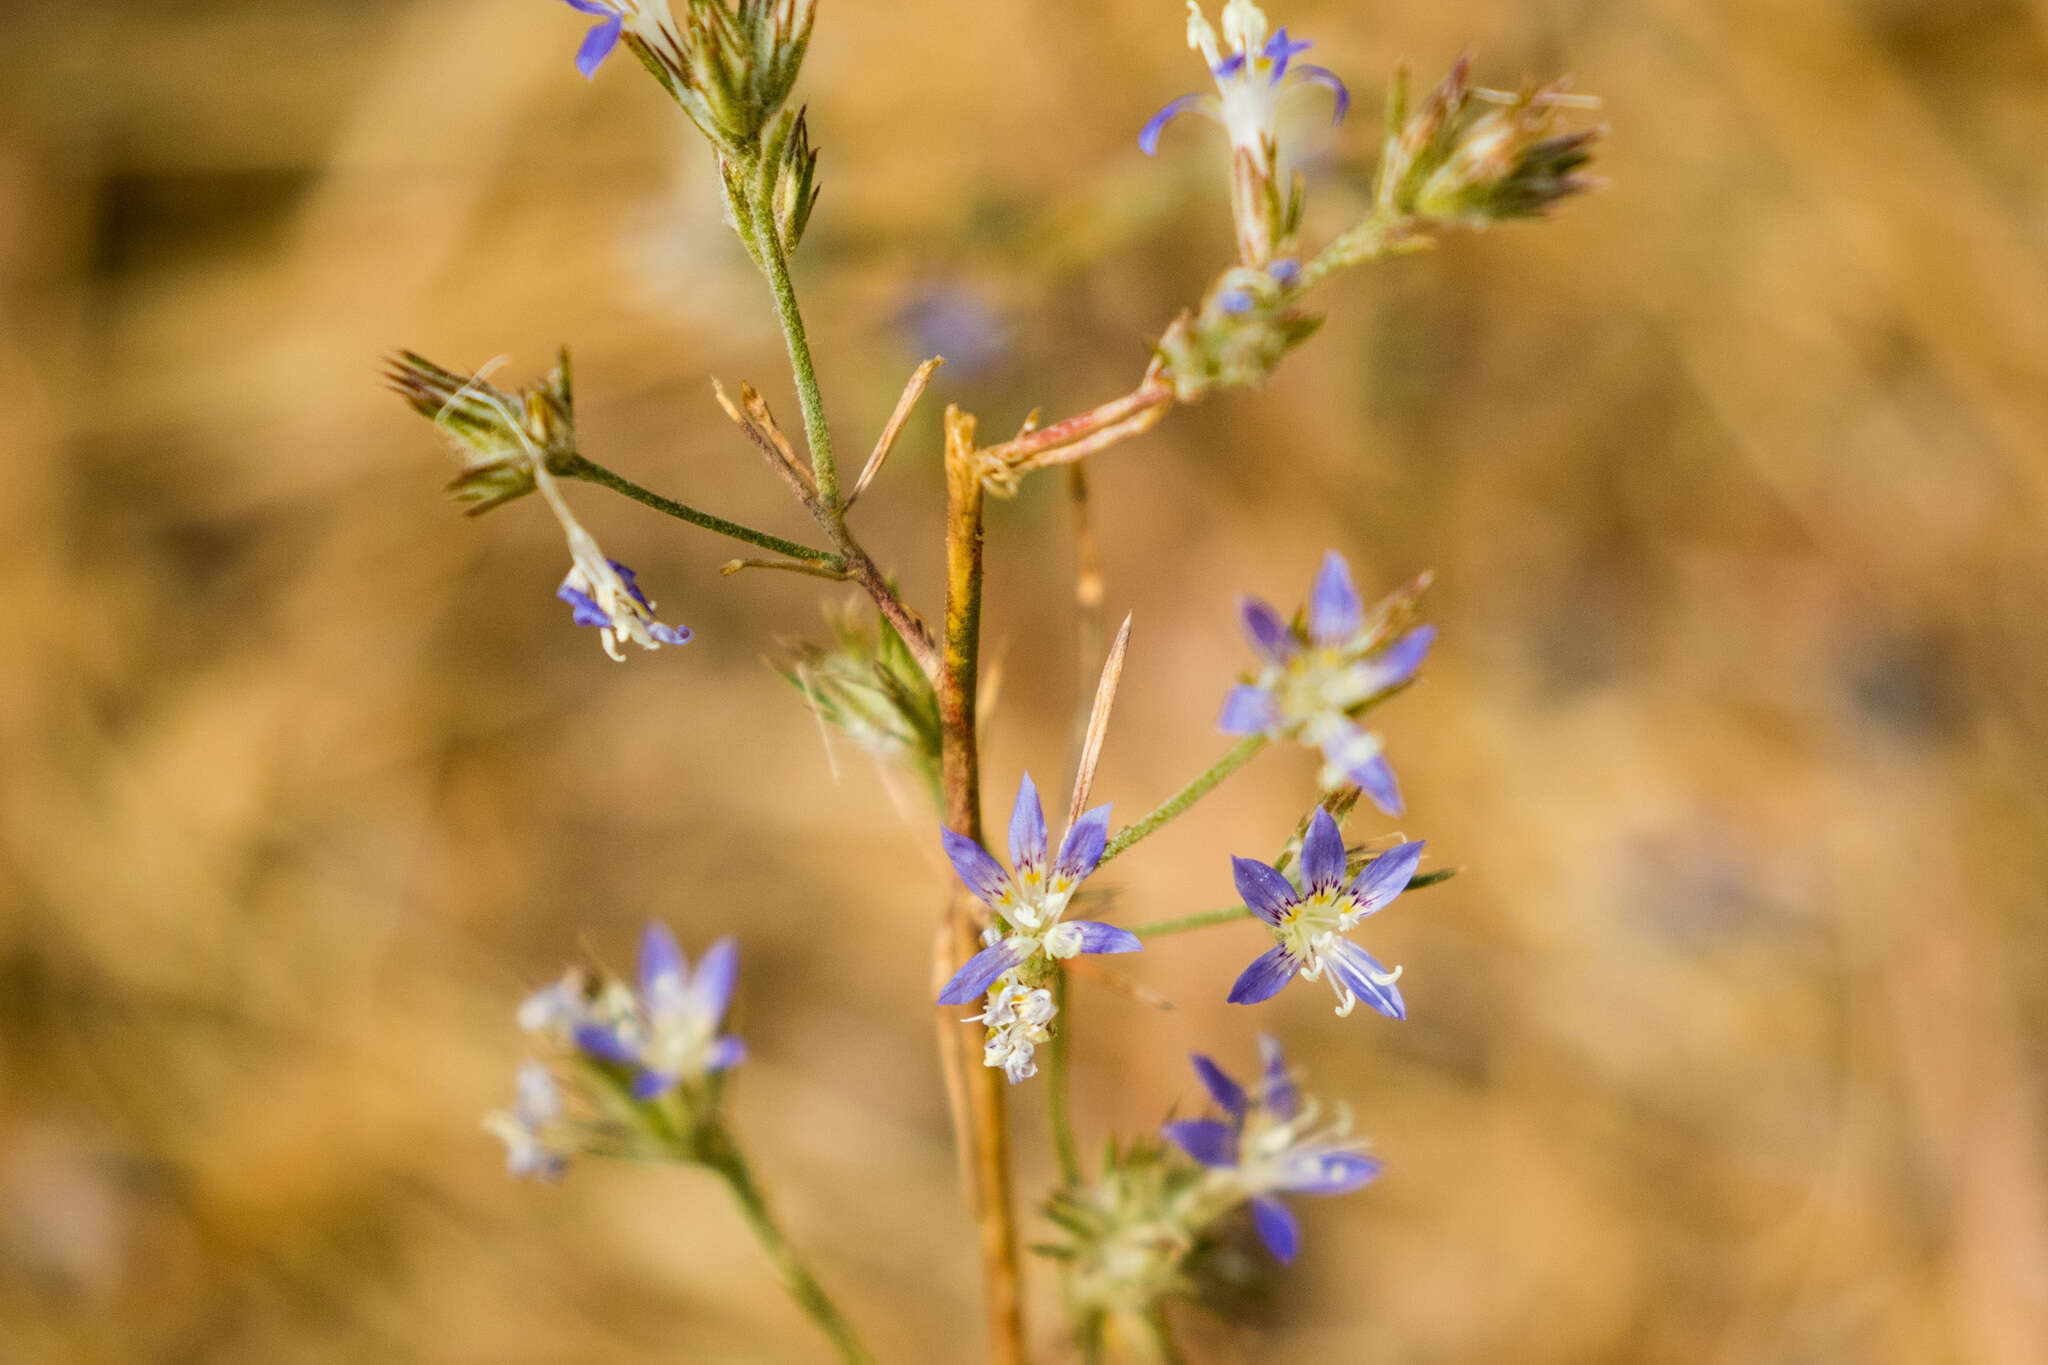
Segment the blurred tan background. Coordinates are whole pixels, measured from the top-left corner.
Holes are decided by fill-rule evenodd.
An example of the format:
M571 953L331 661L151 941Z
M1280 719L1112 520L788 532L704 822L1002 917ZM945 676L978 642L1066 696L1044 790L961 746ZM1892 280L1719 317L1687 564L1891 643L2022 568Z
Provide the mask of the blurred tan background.
M944 879L931 837L843 744L837 785L815 725L761 662L783 638L824 635L811 581L715 575L728 545L586 488L581 514L697 641L615 667L554 599L561 538L535 501L468 523L444 499L437 436L376 384L378 357L399 344L524 383L570 342L588 453L663 491L801 536L806 528L711 402L708 376L753 380L794 414L764 291L720 222L706 152L629 60L586 87L570 63L585 21L547 0L186 0L111 6L12 0L0 21L0 603L0 1361L16 1362L760 1362L822 1359L713 1186L690 1173L583 1165L558 1189L510 1183L477 1116L509 1095L517 998L587 950L622 965L646 916L665 916L694 950L728 927L744 936L742 1124L793 1228L888 1359L973 1360L976 1284L932 1058L925 950ZM1213 715L1236 669L1235 593L1299 601L1324 546L1343 548L1370 594L1431 566L1443 639L1421 686L1379 714L1411 803L1405 828L1466 874L1375 919L1367 941L1406 969L1411 1020L1330 1019L1327 996L1300 986L1254 1013L1221 1002L1260 938L1246 926L1161 942L1134 968L1176 1011L1080 992L1077 1103L1087 1142L1195 1102L1188 1049L1247 1065L1256 1026L1285 1037L1318 1091L1350 1098L1390 1173L1369 1192L1304 1208L1307 1253L1250 1329L1188 1324L1192 1356L1215 1361L2023 1362L2048 1358L2048 1198L2042 1169L2048 877L2048 5L2039 0L1402 0L1272 9L1354 85L1358 114L1335 139L1304 109L1318 234L1359 205L1385 72L1406 55L1432 80L1468 42L1492 85L1569 70L1607 99L1606 191L1547 226L1504 229L1338 282L1326 330L1264 392L1188 409L1095 465L1112 613L1135 612L1135 649L1098 791L1134 817L1222 748ZM1121 392L1157 330L1229 250L1217 135L1190 122L1147 162L1133 136L1156 105L1202 82L1170 0L825 3L805 83L826 189L798 265L840 442L864 451L917 358L953 357L858 520L917 603L936 602L937 409L959 400L994 433ZM1055 786L1075 692L1066 511L1052 478L992 515L990 643L1005 663L986 776L998 819L1023 766ZM1126 921L1227 903L1226 849L1269 854L1305 805L1313 759L1275 754L1114 871ZM1027 1190L1048 1174L1038 1093L1017 1105Z

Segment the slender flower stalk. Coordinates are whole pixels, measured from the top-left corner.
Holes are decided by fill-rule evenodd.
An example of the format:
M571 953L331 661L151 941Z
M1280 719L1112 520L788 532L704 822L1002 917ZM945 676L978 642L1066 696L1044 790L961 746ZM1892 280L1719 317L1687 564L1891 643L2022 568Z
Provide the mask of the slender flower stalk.
M844 569L844 558L832 552L818 549L719 517L647 489L608 468L577 454L552 471L558 475L599 485L671 517L800 562L834 570Z
M1253 758L1266 746L1267 736L1253 733L1241 740L1213 764L1143 818L1119 831L1107 844L1101 862L1107 862L1176 819Z
M1048 1056L1047 1109L1055 1155L1064 1183L1073 1184L1081 1180L1081 1167L1070 1109L1069 1078L1072 1021L1069 1015L1066 1023L1051 1036ZM1063 967L1053 971L1049 991L1052 1008L1056 1014L1065 1015L1067 1011L1067 973Z
M771 1211L737 1145L721 1128L710 1134L705 1164L724 1181L764 1253L768 1256L790 1297L831 1342L845 1365L873 1365L874 1357L789 1241Z

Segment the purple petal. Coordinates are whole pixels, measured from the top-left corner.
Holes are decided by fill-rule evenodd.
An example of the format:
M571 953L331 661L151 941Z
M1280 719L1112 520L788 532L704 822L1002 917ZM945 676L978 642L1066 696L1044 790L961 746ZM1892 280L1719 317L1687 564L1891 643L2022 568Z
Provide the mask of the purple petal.
M1245 735L1264 733L1279 727L1283 719L1276 698L1268 689L1250 684L1240 684L1232 687L1218 721L1218 728L1226 734Z
M1125 929L1095 921L1078 920L1067 922L1080 932L1080 952L1086 954L1112 954L1142 951L1143 945L1136 935Z
M1048 833L1039 795L1028 772L1022 777L1013 808L1009 830L1009 849L1013 866L1020 870L1027 866L1043 866L1048 850Z
M1270 37L1263 50L1263 55L1276 64L1270 80L1276 84L1283 78L1293 57L1313 46L1309 41L1291 41L1284 25Z
M588 79L593 79L597 71L619 42L622 32L622 19L612 14L590 30L580 46L576 58L577 69Z
M1348 565L1342 556L1334 550L1327 553L1312 589L1309 614L1309 636L1319 644L1337 644L1348 640L1359 632L1363 624L1363 605L1353 585Z
M1303 64L1293 69L1294 80L1322 85L1331 90L1334 96L1333 124L1341 122L1347 114L1350 97L1343 81L1327 68L1313 64Z
M1286 1188L1292 1192L1319 1195L1335 1195L1351 1192L1369 1183L1381 1173L1383 1164L1373 1158L1350 1152L1325 1153L1313 1163L1303 1163L1299 1172L1292 1172Z
M1063 876L1078 882L1092 873L1100 863L1106 846L1111 805L1107 803L1084 813L1066 833L1059 852L1057 870Z
M719 1038L713 1043L706 1056L704 1068L707 1073L723 1072L743 1062L748 1054L744 1041L735 1036L727 1035Z
M1395 776L1383 754L1375 752L1371 757L1348 766L1347 775L1373 802L1376 807L1389 817L1403 814L1404 805Z
M659 921L650 921L643 932L639 960L640 992L644 1000L650 1001L679 992L687 976L687 963L671 931Z
M1389 973L1372 955L1348 940L1338 940L1333 951L1325 957L1325 963L1336 979L1383 1016L1398 1021L1406 1018L1405 1003L1397 986L1392 983L1382 984L1375 976L1385 978Z
M1250 311L1254 302L1249 292L1241 288L1231 288L1217 295L1217 303L1224 313L1234 315L1241 315Z
M939 1005L962 1005L978 1000L1001 975L1026 959L1035 950L1032 942L1013 939L1004 940L977 953L964 964L946 984L936 1000Z
M573 587L565 580L558 588L556 597L572 606L572 619L574 624L581 626L609 627L612 623L610 618L599 606L593 598Z
M574 1029L573 1037L577 1047L586 1054L599 1060L624 1065L637 1063L639 1055L638 1048L629 1043L612 1028L593 1024L583 1024Z
M630 596L645 610L653 611L652 605L637 584L637 575L632 569L616 560L607 560L608 564L618 576Z
M1301 1108L1299 1091L1287 1067L1281 1047L1277 1040L1268 1035L1260 1035L1259 1044L1263 1065L1262 1105L1283 1121L1292 1120Z
M1298 281L1301 271L1299 263L1294 258L1280 258L1269 263L1266 270L1270 277L1284 288L1290 288Z
M1408 632L1371 660L1376 691L1388 690L1409 681L1419 669L1436 637L1438 629L1433 625L1422 625Z
M1236 1134L1232 1125L1216 1120L1181 1120L1162 1125L1162 1136L1179 1146L1192 1158L1204 1166L1228 1168L1237 1165L1238 1147Z
M1335 821L1326 808L1317 806L1301 847L1301 878L1304 895L1312 889L1333 888L1343 881L1346 867L1346 851L1343 839Z
M1283 945L1271 949L1248 966L1235 983L1228 997L1228 1003L1251 1005L1270 999L1299 971L1299 965Z
M1298 651L1299 643L1289 626L1270 605L1258 598L1247 596L1240 599L1239 607L1242 627L1252 646L1270 662L1285 663Z
M734 991L738 968L737 940L733 935L727 935L716 941L700 959L692 984L697 1003L704 1011L712 1027L725 1016Z
M1233 875L1236 888L1250 910L1269 923L1278 924L1287 908L1298 901L1298 892L1285 876L1270 866L1254 859L1232 856Z
M1206 1089L1219 1106L1234 1118L1242 1119L1250 1106L1243 1089L1207 1056L1192 1053L1191 1061Z
M1254 1224L1262 1240L1275 1258L1284 1264L1291 1264L1297 1255L1299 1236L1295 1218L1285 1205L1270 1197L1261 1196L1251 1201Z
M1155 114L1143 127L1138 138L1138 144L1142 152L1148 156L1156 154L1159 138L1166 125L1181 114L1214 102L1214 97L1204 94L1187 94L1172 100Z
M680 1078L676 1075L643 1068L636 1073L631 1083L631 1093L635 1099L644 1102L656 1098L675 1086Z
M564 0L571 8L587 15L602 17L608 17L613 15L614 11L598 0Z
M966 887L984 903L994 906L1010 886L1010 876L995 859L975 840L942 827L941 836L943 848Z
M673 646L678 646L686 643L692 638L693 632L686 626L671 627L658 622L650 622L647 627L649 635L661 643Z
M1240 72L1246 64L1246 55L1242 53L1235 53L1217 62L1212 68L1212 74L1220 78L1226 78Z
M1381 854L1365 865L1351 883L1348 892L1364 914L1372 914L1388 905L1405 889L1416 872L1424 841L1411 841L1397 846Z

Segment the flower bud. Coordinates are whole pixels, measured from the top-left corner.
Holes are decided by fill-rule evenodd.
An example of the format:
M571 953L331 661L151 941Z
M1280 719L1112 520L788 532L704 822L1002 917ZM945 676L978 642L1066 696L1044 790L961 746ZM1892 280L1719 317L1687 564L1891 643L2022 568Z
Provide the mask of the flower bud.
M1407 72L1399 72L1389 91L1386 150L1376 187L1381 216L1423 219L1447 225L1482 227L1497 221L1542 216L1559 200L1598 186L1596 178L1576 173L1590 161L1600 129L1561 134L1553 130L1558 109L1588 103L1568 96L1568 82L1560 81L1513 96L1491 96L1468 86L1470 58L1461 58L1445 80L1411 116L1407 106Z
M1288 351L1308 338L1320 326L1321 318L1297 308L1299 267L1291 258L1279 259L1262 268L1234 267L1218 279L1198 312L1183 313L1166 331L1155 350L1180 402L1194 401L1215 389L1262 384Z
M815 0L615 0L586 0L576 8L603 13L626 43L722 154L745 157L757 143L762 130L784 104L797 79L815 17Z
M554 370L542 381L511 394L488 384L481 375L464 376L448 370L411 351L402 351L389 361L385 376L388 386L445 433L464 468L447 486L459 500L473 504L469 514L478 515L535 490L535 462L555 467L576 455L569 353L564 347Z
M877 612L869 623L858 606L829 615L836 640L833 648L801 645L776 671L800 692L819 719L837 728L878 761L916 774L937 801L940 764L940 725L937 700L931 684L891 624Z

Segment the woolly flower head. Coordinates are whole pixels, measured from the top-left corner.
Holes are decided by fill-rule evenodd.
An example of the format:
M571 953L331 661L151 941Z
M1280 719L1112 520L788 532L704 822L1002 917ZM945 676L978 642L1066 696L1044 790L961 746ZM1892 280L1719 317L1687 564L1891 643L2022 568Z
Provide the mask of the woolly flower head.
M1275 1039L1261 1037L1262 1075L1254 1088L1247 1090L1207 1057L1197 1054L1191 1059L1201 1082L1226 1117L1169 1122L1161 1134L1207 1169L1212 1186L1249 1201L1258 1234L1278 1260L1291 1263L1299 1249L1299 1229L1291 1210L1276 1197L1281 1194L1337 1195L1356 1190L1379 1176L1382 1164L1364 1153L1364 1143L1351 1137L1349 1115L1339 1107L1325 1123L1320 1105L1302 1097Z

